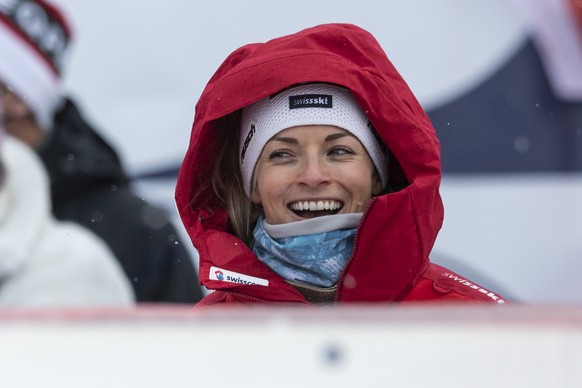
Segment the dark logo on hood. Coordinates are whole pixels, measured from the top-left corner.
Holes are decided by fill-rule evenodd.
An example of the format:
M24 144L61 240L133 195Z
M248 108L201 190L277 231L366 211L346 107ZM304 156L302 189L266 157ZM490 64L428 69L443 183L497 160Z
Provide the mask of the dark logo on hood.
M256 126L253 122L250 127L252 127L251 128L244 141L241 153L241 163L244 161L245 155L250 142L256 130Z
M332 95L316 94L307 94L301 95L289 96L289 109L308 108L333 108L332 99Z

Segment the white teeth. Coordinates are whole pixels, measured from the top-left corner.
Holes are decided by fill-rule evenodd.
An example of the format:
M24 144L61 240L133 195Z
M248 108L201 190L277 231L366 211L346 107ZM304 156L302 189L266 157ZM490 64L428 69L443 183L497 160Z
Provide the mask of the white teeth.
M340 202L331 200L327 201L319 201L300 201L292 204L290 209L297 211L303 211L310 210L308 211L336 210L342 207Z

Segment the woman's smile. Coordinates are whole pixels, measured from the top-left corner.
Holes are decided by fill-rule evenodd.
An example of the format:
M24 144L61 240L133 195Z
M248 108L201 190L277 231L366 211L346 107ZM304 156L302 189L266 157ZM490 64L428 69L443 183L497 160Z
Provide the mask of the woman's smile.
M340 201L334 200L304 200L304 201L291 202L288 206L295 214L302 218L312 218L325 215L331 215L336 214L340 211L344 204Z

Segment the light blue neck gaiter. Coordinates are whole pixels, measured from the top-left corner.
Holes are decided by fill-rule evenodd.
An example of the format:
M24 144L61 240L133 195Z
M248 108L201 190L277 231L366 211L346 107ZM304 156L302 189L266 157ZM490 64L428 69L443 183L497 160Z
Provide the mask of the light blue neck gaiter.
M320 217L315 219L280 225L269 225L262 217L258 220L253 233L255 240L252 250L259 259L286 280L308 284L320 287L330 287L336 284L352 253L356 228L362 214L358 213Z

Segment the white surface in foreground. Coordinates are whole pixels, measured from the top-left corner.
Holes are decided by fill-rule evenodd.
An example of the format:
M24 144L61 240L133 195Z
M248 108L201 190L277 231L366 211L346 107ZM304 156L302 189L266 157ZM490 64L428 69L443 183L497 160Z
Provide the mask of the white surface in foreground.
M580 307L560 308L529 308L513 306L485 308L440 307L370 308L358 307L282 310L249 309L219 310L204 314L193 314L185 310L165 311L147 310L128 314L91 312L58 315L58 311L22 317L0 314L0 361L3 387L167 387L180 386L295 387L351 387L358 386L439 387L461 386L482 387L571 387L582 385L582 370L578 367L582 356L582 311Z

